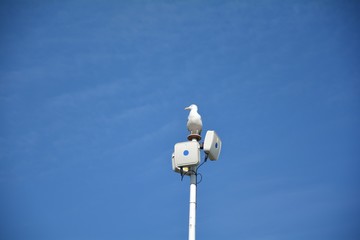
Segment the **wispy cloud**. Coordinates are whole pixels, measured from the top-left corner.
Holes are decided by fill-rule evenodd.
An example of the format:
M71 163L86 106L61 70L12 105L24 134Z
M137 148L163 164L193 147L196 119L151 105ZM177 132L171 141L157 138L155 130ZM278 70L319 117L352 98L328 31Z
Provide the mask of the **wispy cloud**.
M118 94L124 91L119 82L107 82L104 84L89 88L85 89L78 90L80 91L67 92L58 96L54 96L48 103L49 107L66 106L71 106L78 105L84 102L91 101L95 101L105 97L114 96L112 95Z

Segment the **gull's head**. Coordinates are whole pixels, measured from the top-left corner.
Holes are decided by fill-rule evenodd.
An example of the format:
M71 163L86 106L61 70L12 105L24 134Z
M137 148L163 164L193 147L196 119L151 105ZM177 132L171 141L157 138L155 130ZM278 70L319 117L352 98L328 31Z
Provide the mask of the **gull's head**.
M198 109L197 105L193 104L185 108L185 110L193 110L197 111Z

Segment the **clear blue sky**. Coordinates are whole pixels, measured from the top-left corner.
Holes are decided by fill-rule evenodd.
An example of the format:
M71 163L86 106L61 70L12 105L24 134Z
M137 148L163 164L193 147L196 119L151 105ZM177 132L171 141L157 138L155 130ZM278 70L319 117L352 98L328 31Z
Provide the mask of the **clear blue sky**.
M360 1L250 1L100 1L74 0L69 1L1 1L0 6L0 223L0 239L43 240L93 240L138 239L177 240L187 239L189 188L189 178L183 180L171 170L171 156L174 144L186 140L187 105L196 103L203 118L204 130L215 129L223 139L223 149L218 162L207 162L201 169L203 179L198 189L197 239L292 240L359 240L360 232L360 16Z

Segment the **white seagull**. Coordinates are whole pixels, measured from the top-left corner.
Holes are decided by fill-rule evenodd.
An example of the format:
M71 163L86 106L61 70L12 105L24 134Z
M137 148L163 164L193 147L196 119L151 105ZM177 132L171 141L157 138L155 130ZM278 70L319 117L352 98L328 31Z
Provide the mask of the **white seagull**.
M198 111L198 109L197 105L193 104L188 107L185 108L185 110L190 110L190 112L188 118L187 127L190 132L190 134L195 134L200 135L202 130L202 122L200 114L196 111Z

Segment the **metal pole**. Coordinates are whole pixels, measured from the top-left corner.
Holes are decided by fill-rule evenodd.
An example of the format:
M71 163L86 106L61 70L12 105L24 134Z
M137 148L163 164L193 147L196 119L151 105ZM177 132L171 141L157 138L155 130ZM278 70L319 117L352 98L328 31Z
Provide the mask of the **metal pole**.
M196 191L197 185L197 180L196 171L196 167L193 167L191 172L190 179L190 198L189 217L189 240L195 240L196 228L196 197L197 189Z

